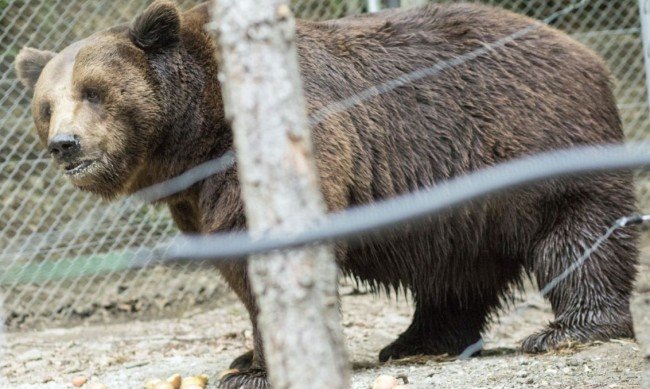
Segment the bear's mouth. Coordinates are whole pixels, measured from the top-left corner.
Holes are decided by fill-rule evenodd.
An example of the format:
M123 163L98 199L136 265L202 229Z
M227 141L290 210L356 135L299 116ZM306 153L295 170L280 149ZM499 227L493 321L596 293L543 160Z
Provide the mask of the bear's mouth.
M70 176L74 176L84 172L88 170L91 166L92 166L97 162L94 160L85 160L87 161L83 161L76 163L69 164L65 166L65 174Z

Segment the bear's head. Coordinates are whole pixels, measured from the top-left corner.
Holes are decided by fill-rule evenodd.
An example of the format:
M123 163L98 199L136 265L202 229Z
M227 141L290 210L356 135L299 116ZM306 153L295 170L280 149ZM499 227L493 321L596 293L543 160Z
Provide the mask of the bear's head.
M219 123L222 113L218 86L204 86L217 84L211 42L202 27L205 16L197 20L183 21L175 4L164 1L155 1L129 25L115 27L73 44L58 53L23 47L15 62L16 71L23 84L33 92L32 111L39 138L58 165L75 186L108 197L130 193L179 173L188 167L174 161L177 150L170 150L171 146L189 142L193 152L208 154L215 151L195 132L209 120ZM201 100L211 94L209 106ZM211 118L199 117L207 112L211 114Z

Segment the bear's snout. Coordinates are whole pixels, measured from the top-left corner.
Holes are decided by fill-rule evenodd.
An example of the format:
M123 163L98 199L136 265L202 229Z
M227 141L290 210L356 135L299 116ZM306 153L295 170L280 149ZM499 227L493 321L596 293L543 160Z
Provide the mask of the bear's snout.
M70 162L78 156L81 148L79 138L77 135L65 134L57 134L49 141L48 148L49 153L59 162Z

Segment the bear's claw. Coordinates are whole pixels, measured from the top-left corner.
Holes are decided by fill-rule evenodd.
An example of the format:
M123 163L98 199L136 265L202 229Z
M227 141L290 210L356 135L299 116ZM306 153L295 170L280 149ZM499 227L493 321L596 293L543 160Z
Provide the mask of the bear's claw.
M266 370L258 369L251 369L244 372L232 373L228 374L221 378L218 388L223 389L271 389L267 379L267 374Z
M596 341L605 341L616 338L634 338L634 332L629 315L621 315L618 321L614 320L597 323L585 323L580 326L570 325L557 321L551 323L543 330L527 337L522 343L522 350L526 353L541 353L566 346L572 342L585 343Z

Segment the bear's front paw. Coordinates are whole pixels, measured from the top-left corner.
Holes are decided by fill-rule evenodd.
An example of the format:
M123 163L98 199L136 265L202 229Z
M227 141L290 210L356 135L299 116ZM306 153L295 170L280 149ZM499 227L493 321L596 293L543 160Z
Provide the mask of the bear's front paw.
M236 372L227 374L221 378L218 388L222 389L269 389L270 387L267 378L267 374L266 370L260 369L250 369L243 372Z
M528 336L522 343L522 350L526 353L540 353L548 351L558 347L563 344L569 341L561 330L547 329Z
M402 341L399 339L387 346L382 349L379 354L379 362L386 362L390 360L396 360L404 358L411 356L421 355L425 354L425 350L421 347L421 343L419 344L415 344Z
M455 339L442 341L434 339L418 338L411 338L402 336L392 343L382 349L379 355L380 362L386 362L390 360L395 360L413 356L418 356L423 355L430 356L443 355L454 356L462 353L471 346L481 339L479 334L471 334L469 335L459 336ZM480 349L473 352L472 356L480 354Z

